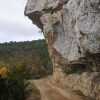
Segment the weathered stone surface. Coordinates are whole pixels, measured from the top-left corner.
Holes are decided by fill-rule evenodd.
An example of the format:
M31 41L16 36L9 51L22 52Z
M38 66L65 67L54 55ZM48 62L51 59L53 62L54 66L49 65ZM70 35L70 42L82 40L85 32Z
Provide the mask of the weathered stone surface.
M91 97L92 97L97 100L100 100L100 73L98 72L99 73L95 72L90 73L84 72L85 73L78 75L80 74L72 74L65 76L62 74L59 75L59 71L61 74L61 72L59 69L57 73L57 70L56 72L57 75L61 77L55 78L57 77L54 77L56 81L57 84L65 86L68 88L69 87L77 91L79 91L80 90L84 95L88 97L88 96Z
M44 35L47 34L51 35L54 40L53 46L56 50L58 52L65 58L71 61L79 59L81 57L86 56L87 53L93 54L94 53L100 53L100 9L98 4L99 2L99 0L94 0L96 1L90 0L41 0L28 0L27 6L26 7L25 14L28 15L38 27L43 28Z
M98 80L98 82L93 80L93 78L96 79L98 75L99 79L100 77L100 73L99 75L100 69L100 0L28 0L25 11L25 15L27 15L33 22L35 24L40 28L42 29L47 43L48 43L48 48L50 56L52 59L54 66L54 77L58 78L61 74L61 77L64 76L56 69L58 68L59 69L65 67L69 63L72 61L78 61L82 58L88 58L88 57L92 59L90 63L86 65L92 68L89 69L91 69L90 73L85 72L84 74L78 75L77 74L69 76L66 76L66 78L60 78L59 79L59 80L63 80L61 83L66 85L74 89L78 89L82 91L85 95L99 98L100 100L99 94L100 96L100 88L97 88L99 86L96 84L100 84L100 80ZM87 91L86 93L87 89L88 87L88 93ZM71 80L73 81L69 81L69 79ZM76 81L73 83L71 82ZM84 60L87 61L87 59ZM96 87L97 90L95 90ZM94 74L96 73L97 75ZM76 77L77 79L74 78Z

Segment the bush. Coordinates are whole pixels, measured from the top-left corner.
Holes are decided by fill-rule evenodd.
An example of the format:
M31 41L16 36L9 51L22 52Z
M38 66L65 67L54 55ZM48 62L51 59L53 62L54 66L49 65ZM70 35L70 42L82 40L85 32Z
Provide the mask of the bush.
M86 68L87 67L83 64L70 64L65 68L64 72L67 74L80 73L84 72Z
M0 76L0 100L8 100L9 96L9 93L7 87L5 83L5 79Z
M6 71L3 70L2 75L1 73L0 80L0 100L24 100L25 98L24 99L25 90L26 86L27 88L27 84L25 84L25 80L27 77L29 71L25 65L18 65L20 66L13 67L9 72L10 73L6 73L5 72L8 72ZM3 72L4 72L6 74L3 74ZM4 69L4 68L1 69L1 70ZM2 77L5 76L7 77Z
M26 100L41 100L41 97L40 92L36 85L35 85L33 81L29 80L28 83L29 83L27 88L26 89Z

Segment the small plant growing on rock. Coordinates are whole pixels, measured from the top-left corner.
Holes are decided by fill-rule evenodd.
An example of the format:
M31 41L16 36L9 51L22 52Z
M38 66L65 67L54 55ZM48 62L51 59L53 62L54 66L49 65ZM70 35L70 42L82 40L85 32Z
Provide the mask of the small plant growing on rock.
M67 74L68 74L81 73L85 71L86 67L84 64L70 64L65 68L64 72Z

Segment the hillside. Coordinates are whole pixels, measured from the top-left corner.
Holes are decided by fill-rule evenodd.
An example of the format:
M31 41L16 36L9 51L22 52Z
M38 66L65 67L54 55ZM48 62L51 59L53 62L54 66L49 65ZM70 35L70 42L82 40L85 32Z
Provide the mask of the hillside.
M52 74L52 64L48 54L47 45L45 41L46 40L34 40L36 41L31 41L17 42L1 43L0 46L0 67L5 67L3 66L11 68L20 64L27 64L25 65L29 68L31 68L31 72L30 73L32 74L32 78L39 78L47 75Z

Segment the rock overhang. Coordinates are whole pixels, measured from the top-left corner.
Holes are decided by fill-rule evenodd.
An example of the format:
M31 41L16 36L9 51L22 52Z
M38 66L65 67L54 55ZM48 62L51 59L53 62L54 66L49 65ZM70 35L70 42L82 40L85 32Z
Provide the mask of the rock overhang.
M74 60L78 60L80 57L84 57L85 56L89 53L90 54L100 53L100 14L98 6L99 0L91 1L93 0L73 0L48 0L28 0L25 11L25 15L29 17L33 22L36 25L41 29L43 30L45 37L47 37L47 33L52 36L52 40L56 41L52 44L54 46L51 46L57 50L62 56L70 61ZM49 44L49 41L48 42Z

